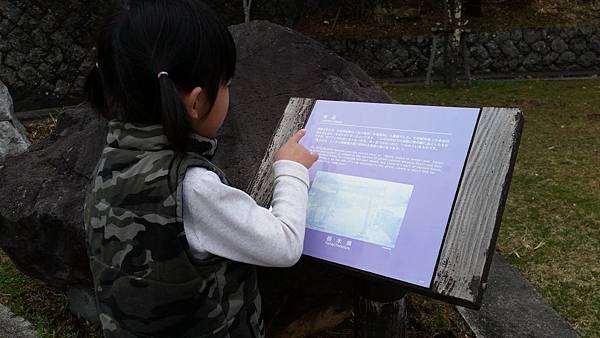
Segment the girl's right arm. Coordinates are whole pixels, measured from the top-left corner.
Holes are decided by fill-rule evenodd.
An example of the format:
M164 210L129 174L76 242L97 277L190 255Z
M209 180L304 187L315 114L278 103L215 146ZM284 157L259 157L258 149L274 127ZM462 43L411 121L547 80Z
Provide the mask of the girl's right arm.
M255 201L243 191L222 184L216 174L202 168L190 168L184 180L183 198L184 227L192 255L201 259L211 254L255 265L284 267L294 265L301 256L303 247L308 185L308 168L318 157L310 153L298 142L304 133L300 131L293 136L280 150L276 155L276 161L273 166L275 178L271 211L257 205Z

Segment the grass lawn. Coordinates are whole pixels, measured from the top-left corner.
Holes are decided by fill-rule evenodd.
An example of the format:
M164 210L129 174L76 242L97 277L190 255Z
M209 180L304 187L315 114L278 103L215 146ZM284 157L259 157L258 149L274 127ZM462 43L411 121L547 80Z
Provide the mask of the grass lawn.
M498 243L498 249L584 337L600 337L600 79L585 80L543 81L495 81L475 82L471 88L448 89L441 86L389 86L385 88L396 101L403 103L470 106L500 106L521 108L525 117L525 128ZM74 318L68 311L66 299L62 293L49 289L19 273L0 250L0 303L7 305L17 314L29 319L43 337L96 337L99 332L97 326ZM422 337L467 336L451 307L413 294L409 299L409 326ZM54 120L27 124L31 138L38 139L46 134L48 125L54 125ZM349 336L349 327L341 326L339 334L333 331L331 336L344 337ZM448 327L454 327L452 333L448 332Z
M389 86L385 89L399 103L438 105L518 107L524 112L525 122L519 153L497 245L498 251L513 264L555 309L584 337L600 337L600 79L566 80L489 81L475 82L471 88L448 89L441 86Z

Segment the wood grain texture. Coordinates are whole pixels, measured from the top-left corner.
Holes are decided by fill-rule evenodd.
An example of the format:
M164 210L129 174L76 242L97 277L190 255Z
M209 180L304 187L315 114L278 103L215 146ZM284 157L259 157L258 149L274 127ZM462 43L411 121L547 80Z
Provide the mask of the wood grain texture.
M522 115L518 109L500 108L483 108L481 114L456 200L446 234L431 290L435 294L451 299L470 307L478 308L481 304L481 299L495 246L495 242L509 186L523 123Z
M249 184L247 191L249 195L253 197L258 204L264 207L268 207L272 198L273 186L273 176L272 165L274 156L277 151L294 133L303 127L314 106L315 100L306 98L291 98L284 112L267 149L256 174Z

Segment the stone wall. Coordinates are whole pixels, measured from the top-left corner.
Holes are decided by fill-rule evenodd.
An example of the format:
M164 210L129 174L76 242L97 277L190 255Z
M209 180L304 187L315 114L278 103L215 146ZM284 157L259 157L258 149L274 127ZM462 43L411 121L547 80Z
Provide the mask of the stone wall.
M600 27L581 28L532 30L517 30L510 32L471 32L467 38L468 58L472 74L507 74L542 73L546 74L559 73L600 74ZM324 44L342 56L357 63L372 76L387 78L425 77L429 61L432 42L432 36L414 36L395 39L369 40L321 40ZM442 74L443 66L443 57L438 44L438 51L434 63L434 74Z
M92 64L93 53L92 48L96 30L99 22L110 6L110 1L71 0L59 1L46 1L0 0L0 79L9 87L16 106L24 100L34 100L43 105L43 101L55 101L73 92L78 92L83 84L84 78Z
M128 0L73 0L53 1L31 0L0 0L0 78L9 88L15 102L15 110L40 108L50 106L63 105L73 101L79 101L85 77L94 63L93 45L97 30L105 15L113 8L115 3L122 3ZM318 0L266 0L255 2L253 8L253 18L268 18L281 24L292 24L303 11L305 6ZM207 3L217 10L228 24L237 24L243 20L242 0L206 0Z

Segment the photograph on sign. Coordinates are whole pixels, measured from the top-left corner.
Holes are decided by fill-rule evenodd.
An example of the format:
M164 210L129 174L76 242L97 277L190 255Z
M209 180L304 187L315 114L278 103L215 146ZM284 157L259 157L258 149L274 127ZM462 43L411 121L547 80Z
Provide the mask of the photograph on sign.
M313 229L388 247L393 248L403 220L413 187L410 185L328 172L318 171L312 184L309 194L309 203L307 215L307 226Z
M310 150L319 153L319 159L311 168L304 254L310 256L421 287L429 287L434 271L479 114L480 108L441 107L332 101L317 100L306 124L306 134L300 142Z

